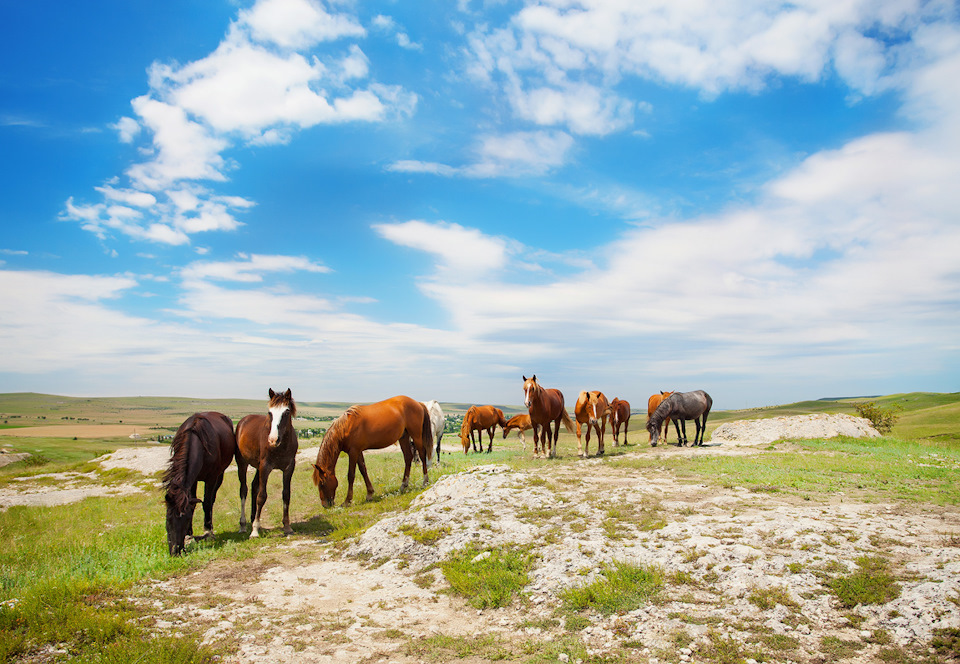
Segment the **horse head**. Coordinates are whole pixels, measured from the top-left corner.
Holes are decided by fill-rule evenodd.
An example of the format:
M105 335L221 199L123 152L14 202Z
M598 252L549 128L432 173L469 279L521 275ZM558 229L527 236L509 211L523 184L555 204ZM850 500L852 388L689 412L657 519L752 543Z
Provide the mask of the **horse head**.
M166 527L169 553L173 556L180 555L184 548L188 528L193 515L193 507L201 501L194 499L190 499L188 493L180 487L172 487L165 495L165 501L167 510L166 519Z
M296 414L296 406L289 388L283 393L274 392L271 387L269 390L269 399L268 414L270 426L269 432L267 440L270 447L277 447L281 441L281 434L280 430L281 424L285 428L292 425L292 419Z
M318 488L319 495L322 505L326 508L332 507L335 499L338 483L335 472L327 472L320 464L314 464L313 482Z
M523 376L524 405L529 409L533 402L534 395L541 389L537 381L535 373L530 379Z

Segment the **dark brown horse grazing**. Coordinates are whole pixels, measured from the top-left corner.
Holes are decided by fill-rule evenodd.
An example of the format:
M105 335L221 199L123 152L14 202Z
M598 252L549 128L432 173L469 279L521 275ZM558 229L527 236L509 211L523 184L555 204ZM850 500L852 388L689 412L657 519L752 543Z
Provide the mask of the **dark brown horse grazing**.
M654 394L649 397L648 402L648 412L647 419L648 427L650 419L663 400L674 393L671 391L665 392L660 390L659 394ZM669 430L670 419L668 416L664 421L662 431L665 444L667 441ZM653 442L653 436L651 435L650 440L651 444L656 445Z
M192 537L192 522L197 499L197 485L200 480L205 484L203 504L204 516L204 537L213 538L212 511L217 492L223 481L223 474L236 452L236 441L231 420L225 415L213 411L193 414L177 430L171 445L171 459L163 477L167 511L166 524L169 553L176 556L182 552L187 536Z
M289 388L282 394L269 389L268 414L252 414L244 417L237 423L236 434L238 449L237 462L240 485L240 532L246 531L245 504L247 493L246 473L248 464L256 468L252 486L254 494L251 500L251 538L259 536L261 513L267 498L267 487L269 475L273 469L280 469L283 474L283 526L285 534L292 534L289 516L289 507L291 492L291 480L295 469L298 446L298 439L293 423L297 410Z
M348 488L344 506L352 503L355 468L359 467L366 485L368 501L373 495L374 491L365 466L363 452L368 449L382 449L399 441L406 467L400 490L408 488L412 462L415 454L422 460L424 487L429 484L427 466L434 453L430 413L425 405L409 397L401 395L377 403L352 406L331 425L324 437L314 467L313 480L318 489L323 507L332 507L338 485L335 470L341 452L347 453L349 459Z
M515 429L519 432L518 434L523 448L525 451L525 431L532 428L532 426L529 413L521 413L510 418L503 429L503 438L506 439L509 432Z
M578 455L585 458L589 453L590 432L593 428L597 432L598 442L598 455L604 455L604 432L606 427L609 403L601 391L580 391L575 407L576 430L578 443ZM586 425L586 450L581 445L581 431L583 425Z
M556 456L556 446L559 435L560 424L561 420L568 432L573 433L576 427L565 409L563 393L558 389L542 387L537 381L536 374L529 378L523 377L524 404L528 409L534 434L534 455L539 456L546 454L551 458ZM551 422L554 427L551 432Z
M627 436L629 426L630 414L630 405L628 401L615 398L610 402L609 413L609 417L615 444L619 444L618 438L621 426L623 427L624 437L624 445L628 445Z
M492 444L497 426L506 427L506 420L502 410L491 405L479 406L474 405L467 410L461 428L461 441L465 455L472 445L474 452L482 452L482 435L485 430L489 438L487 453L492 452ZM473 439L476 430L478 441Z
M658 442L660 426L668 416L674 421L678 437L678 447L688 443L685 430L685 421L691 419L695 421L697 429L693 446L702 446L707 420L713 401L709 394L701 390L689 392L675 392L663 400L649 420L647 428L651 436L651 445L656 446ZM681 425L683 429L681 434Z

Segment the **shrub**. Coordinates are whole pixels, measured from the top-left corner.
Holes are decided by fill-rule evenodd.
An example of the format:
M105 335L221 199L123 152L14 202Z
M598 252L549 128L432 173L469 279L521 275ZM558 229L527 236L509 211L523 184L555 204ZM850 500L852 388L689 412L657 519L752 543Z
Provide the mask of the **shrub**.
M854 409L859 416L870 421L876 430L882 434L887 434L891 432L899 417L898 413L904 409L898 404L893 404L888 408L883 408L879 406L874 402L861 402L853 404Z

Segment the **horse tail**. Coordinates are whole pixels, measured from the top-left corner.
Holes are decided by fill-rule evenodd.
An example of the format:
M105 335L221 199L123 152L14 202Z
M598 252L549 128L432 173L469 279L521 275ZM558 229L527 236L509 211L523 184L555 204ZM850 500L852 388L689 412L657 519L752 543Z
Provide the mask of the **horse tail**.
M424 448L427 462L432 461L434 450L434 441L431 422L431 415L426 405L421 403L421 407L423 412L422 437L422 444Z
M570 417L568 413L565 408L561 408L561 415L564 426L568 433L575 433L576 429L576 426Z

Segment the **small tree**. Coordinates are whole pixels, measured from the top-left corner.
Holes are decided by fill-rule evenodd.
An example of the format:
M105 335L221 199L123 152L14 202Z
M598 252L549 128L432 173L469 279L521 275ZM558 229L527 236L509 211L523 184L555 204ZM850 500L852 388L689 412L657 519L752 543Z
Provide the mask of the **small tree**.
M853 406L858 415L870 421L876 430L882 434L889 434L896 423L899 417L898 413L903 410L901 405L894 403L888 408L882 408L874 402L862 402L853 404Z

